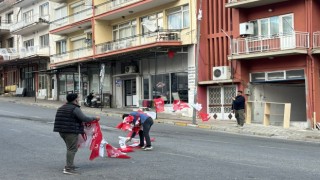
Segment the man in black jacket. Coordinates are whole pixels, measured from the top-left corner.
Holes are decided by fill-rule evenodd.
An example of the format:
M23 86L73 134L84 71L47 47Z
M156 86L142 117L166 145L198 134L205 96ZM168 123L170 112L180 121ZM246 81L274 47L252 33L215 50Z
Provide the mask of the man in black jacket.
M232 98L233 100L232 108L235 114L235 116L237 120L237 125L243 127L245 118L244 113L245 115L245 99L242 95L242 91L238 91L236 97Z
M67 103L60 107L57 111L54 124L54 132L58 132L65 143L67 148L66 161L66 165L62 172L65 174L80 174L74 169L78 168L74 165L74 158L78 148L78 135L84 133L84 129L83 122L90 122L96 120L100 120L100 116L94 117L88 117L83 114L78 103L79 98L77 94L68 94L66 98L67 99Z

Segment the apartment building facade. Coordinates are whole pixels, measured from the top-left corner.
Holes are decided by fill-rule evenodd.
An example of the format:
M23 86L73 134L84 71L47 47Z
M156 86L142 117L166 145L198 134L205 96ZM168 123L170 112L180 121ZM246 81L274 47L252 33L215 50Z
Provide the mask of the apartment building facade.
M15 1L11 0L6 0L2 2L4 5L4 11L1 15L1 19L5 18L5 22L9 22L8 33L1 37L3 44L1 44L1 54L3 58L1 65L3 77L3 86L5 92L16 92L18 88L21 89L21 93L26 96L35 96L38 98L50 98L48 96L51 84L50 79L46 73L48 69L50 60L50 39L52 38L49 34L50 13L56 4L47 0L28 1L24 0Z
M193 101L189 93L193 92L194 82L187 81L190 72L194 74L194 57L196 34L196 28L195 9L195 5L192 0L117 0L113 1L89 0L84 1L74 0L51 0L61 4L54 10L54 18L51 22L50 33L56 36L54 47L55 51L51 57L51 68L58 71L53 79L57 99L63 100L67 92L79 92L83 98L92 90L99 95L101 90L104 95L108 94L112 96L112 106L117 108L135 106L139 106L139 99L151 99L162 96L169 110L174 99Z
M274 124L283 124L284 108L284 103L291 103L290 113L291 125L306 127L312 126L320 112L319 105L319 57L318 53L319 43L319 24L317 20L320 10L320 2L313 0L272 0L268 1L258 0L225 0L217 1L209 0L203 1L204 13L201 34L205 34L201 39L201 48L199 66L199 101L207 105L207 112L217 119L228 119L233 118L231 113L231 97L235 96L237 89L244 92L252 113L248 114L253 122L261 122L267 117ZM270 102L271 106L266 112L265 106L266 102Z

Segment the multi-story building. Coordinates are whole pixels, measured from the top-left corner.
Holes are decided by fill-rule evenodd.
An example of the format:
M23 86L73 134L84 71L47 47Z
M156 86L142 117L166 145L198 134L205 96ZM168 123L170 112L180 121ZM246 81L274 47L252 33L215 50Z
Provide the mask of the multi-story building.
M16 43L16 39L17 39L15 36L10 34L10 26L12 25L14 17L14 12L12 8L12 4L13 5L15 1L13 0L9 0L5 1L1 1L0 4L0 49L1 58L0 65L0 92L1 94L5 92L6 91L14 91L16 87L16 85L18 81L18 70L15 68L10 66L6 66L6 64L11 64L7 62L10 60L7 49L13 48Z
M90 0L82 1L74 0L68 1L54 0L62 4L55 9L55 15L50 26L50 33L58 36L54 47L55 51L51 58L51 68L59 70L55 78L56 85L54 89L57 95L56 99L64 99L66 92L80 92L84 97L92 90L99 94L102 88L102 94L112 94L112 106L117 108L138 105L140 99L152 99L156 97L162 97L166 104L172 104L173 100L193 101L188 92L193 92L194 82L187 81L189 73L194 74L194 57L196 34L196 18L192 15L195 10L194 0L116 0L112 1ZM105 71L103 81L101 79L102 63Z
M53 11L49 9L54 7L55 3L44 0L31 1L27 0L14 1L6 0L1 3L5 3L9 6L5 7L4 17L6 21L10 21L9 31L8 35L1 37L2 41L6 41L8 43L1 47L1 54L4 60L1 66L3 68L4 80L4 88L8 87L6 91L14 91L18 88L22 88L26 96L36 96L39 98L47 98L51 88L51 80L47 75L42 73L47 71L50 60L50 37L49 32L50 12Z
M214 118L229 119L231 110L231 97L235 95L237 90L242 90L245 94L252 113L246 115L256 122L262 122L266 115L274 124L281 123L284 115L283 103L291 103L291 125L310 127L319 116L320 109L318 100L320 96L319 77L319 33L320 27L317 21L320 10L320 2L315 0L227 0L209 0L202 3L204 9L201 34L205 34L201 39L201 48L199 64L199 100L207 106L207 110ZM265 109L265 102L271 102L269 106Z

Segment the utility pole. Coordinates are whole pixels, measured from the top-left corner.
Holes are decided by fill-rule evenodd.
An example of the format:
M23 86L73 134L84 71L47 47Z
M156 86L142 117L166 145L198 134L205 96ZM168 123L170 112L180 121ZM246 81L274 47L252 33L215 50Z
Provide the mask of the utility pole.
M202 12L202 0L199 0L199 6L197 18L197 41L196 45L197 45L195 57L195 79L194 96L194 104L198 103L197 102L197 97L198 79L198 62L199 58L200 44L200 32L201 28ZM193 113L192 124L196 124L196 110L197 109L193 108Z

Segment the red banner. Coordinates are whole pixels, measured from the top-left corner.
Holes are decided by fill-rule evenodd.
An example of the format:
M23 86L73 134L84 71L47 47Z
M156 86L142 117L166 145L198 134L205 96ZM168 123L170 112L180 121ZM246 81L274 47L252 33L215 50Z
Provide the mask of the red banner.
M154 99L154 102L156 110L157 113L165 111L164 110L164 100L161 98L156 98L158 99Z

